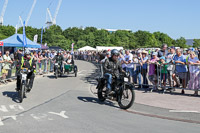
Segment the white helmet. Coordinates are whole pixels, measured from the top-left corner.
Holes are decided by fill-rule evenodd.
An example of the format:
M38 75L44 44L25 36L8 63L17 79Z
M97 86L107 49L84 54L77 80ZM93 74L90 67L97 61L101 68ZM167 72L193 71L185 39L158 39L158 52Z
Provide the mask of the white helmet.
M30 55L31 53L27 48L25 51L25 55Z

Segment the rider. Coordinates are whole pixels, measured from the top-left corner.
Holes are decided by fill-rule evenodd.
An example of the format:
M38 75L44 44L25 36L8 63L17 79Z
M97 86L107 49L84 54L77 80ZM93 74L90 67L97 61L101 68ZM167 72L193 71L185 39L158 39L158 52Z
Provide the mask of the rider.
M122 68L119 59L118 61L119 51L115 49L114 48L111 52L111 57L110 57L107 59L106 60L104 66L104 75L107 80L107 94L111 95L111 94L115 93L112 90L111 86L112 82L112 78L118 78L120 73L124 72Z
M63 54L62 56L61 51L58 51L57 54L53 59L53 61L56 61L54 62L60 64L61 73L63 71L63 67L62 67L64 59ZM55 68L54 69L55 71Z
M20 62L20 68L22 68L18 70L17 75L17 89L15 90L19 91L20 89L21 83L20 70L23 68L28 68L29 74L28 72L27 79L30 79L29 82L27 89L27 92L30 92L33 86L33 84L35 76L35 71L36 65L34 59L31 55L31 52L27 49L25 52L24 56L22 56L19 62Z

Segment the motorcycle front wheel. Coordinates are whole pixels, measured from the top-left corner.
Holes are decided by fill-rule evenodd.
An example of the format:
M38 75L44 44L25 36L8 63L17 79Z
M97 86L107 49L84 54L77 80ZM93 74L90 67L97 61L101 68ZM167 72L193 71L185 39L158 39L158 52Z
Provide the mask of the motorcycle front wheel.
M118 101L118 105L119 105L121 109L125 109L125 110L129 108L133 105L135 98L135 93L133 89L131 88L133 87L127 86L126 86L124 90L123 89L119 97Z
M55 70L55 77L57 80L58 76L58 70Z
M22 85L20 90L19 93L19 99L20 103L22 103L25 96L25 85Z

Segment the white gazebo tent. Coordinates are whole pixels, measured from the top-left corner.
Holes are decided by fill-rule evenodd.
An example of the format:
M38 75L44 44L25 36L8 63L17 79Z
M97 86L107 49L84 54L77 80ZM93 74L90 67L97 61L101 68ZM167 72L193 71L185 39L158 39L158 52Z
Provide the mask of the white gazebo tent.
M96 46L96 50L98 51L107 50L117 49L118 50L123 50L123 47L112 47L100 46Z
M83 47L77 50L80 51L89 51L87 50L92 51L96 51L96 49L92 47L88 46L84 46L86 47Z

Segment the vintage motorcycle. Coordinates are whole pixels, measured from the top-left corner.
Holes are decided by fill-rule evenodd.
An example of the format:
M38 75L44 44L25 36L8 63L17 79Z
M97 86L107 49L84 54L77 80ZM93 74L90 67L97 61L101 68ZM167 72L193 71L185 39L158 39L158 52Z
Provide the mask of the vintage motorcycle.
M99 101L103 102L107 99L113 100L117 101L121 109L127 109L131 107L133 105L135 98L134 86L130 83L128 81L129 74L127 73L125 74L120 74L119 78L115 77L114 77L112 81L113 81L111 87L112 87L112 91L114 91L114 94L112 95L108 95L106 92L106 87L107 81L105 77L101 77L97 79L98 83L97 88L96 86L97 92L97 93Z

